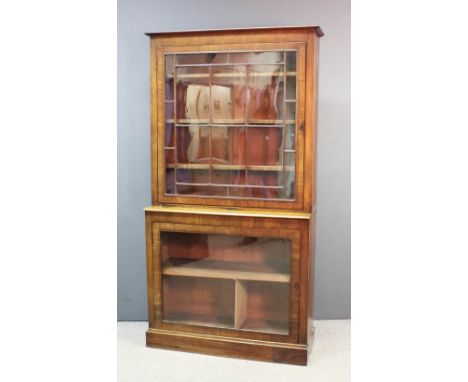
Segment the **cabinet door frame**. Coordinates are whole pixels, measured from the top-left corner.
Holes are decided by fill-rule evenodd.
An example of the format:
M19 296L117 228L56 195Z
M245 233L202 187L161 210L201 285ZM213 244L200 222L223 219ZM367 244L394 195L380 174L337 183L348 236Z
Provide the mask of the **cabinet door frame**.
M155 38L152 48L154 59L151 66L152 84L151 122L152 160L152 176L153 204L164 203L191 205L268 208L277 209L303 210L305 205L304 198L308 200L312 185L310 177L304 175L309 173L305 167L305 144L309 141L306 136L306 131L311 129L305 128L306 118L306 65L310 64L306 58L306 41L290 42L276 42L226 43L221 41L215 44L195 45L178 45L175 39L172 45L157 46ZM167 195L165 191L166 177L164 144L165 140L165 101L164 97L165 67L164 54L207 52L281 50L297 49L296 69L297 93L296 103L297 107L296 122L295 192L295 199L293 200L216 197L201 196ZM272 35L271 40L275 40Z
M299 286L300 278L301 240L301 229L286 229L282 228L274 230L270 228L256 228L239 225L235 226L222 226L214 225L215 221L207 218L205 222L199 225L161 221L147 221L147 238L150 244L148 248L148 276L149 286L148 291L150 328L174 332L183 332L239 338L288 343L298 343L300 319L300 290ZM258 332L232 328L227 329L215 327L173 323L163 321L162 272L161 266L160 231L169 232L176 232L229 235L234 236L250 236L284 238L291 241L291 257L289 291L289 334L286 335Z

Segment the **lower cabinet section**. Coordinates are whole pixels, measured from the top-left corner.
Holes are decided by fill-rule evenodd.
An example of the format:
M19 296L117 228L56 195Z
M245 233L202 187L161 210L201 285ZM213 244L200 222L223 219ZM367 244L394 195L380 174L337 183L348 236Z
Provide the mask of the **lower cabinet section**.
M288 334L289 292L291 252L290 240L273 238L170 232L160 229L160 241L162 269L163 321L170 322L251 330L269 333Z
M147 334L147 345L206 353L297 364L307 364L308 319L310 313L308 296L311 264L309 240L310 216L304 214L290 218L271 216L264 212L262 217L236 214L216 215L206 208L206 214L199 208L196 213L163 207L153 207L146 211L149 327Z

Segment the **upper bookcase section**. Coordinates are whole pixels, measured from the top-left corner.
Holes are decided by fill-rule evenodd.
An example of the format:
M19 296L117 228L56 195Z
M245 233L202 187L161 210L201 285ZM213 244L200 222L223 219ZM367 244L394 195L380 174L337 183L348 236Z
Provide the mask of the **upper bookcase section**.
M317 56L318 38L323 35L319 27L285 27L208 31L149 33L151 40L151 84L152 196L153 204L173 204L284 209L311 211L315 202L315 135Z

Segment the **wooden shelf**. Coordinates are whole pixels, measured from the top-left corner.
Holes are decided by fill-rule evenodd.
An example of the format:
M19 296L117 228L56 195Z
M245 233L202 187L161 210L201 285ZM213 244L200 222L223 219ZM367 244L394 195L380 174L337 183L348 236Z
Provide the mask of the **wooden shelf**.
M213 327L229 329L235 329L245 331L252 331L260 333L276 334L283 335L288 335L289 333L288 323L286 322L247 319L237 326L232 323L232 319L228 318L222 318L214 319L210 315L206 320L202 317L198 317L195 319L190 320L184 319L164 319L164 322L176 324Z
M294 119L288 120L274 120L256 119L249 119L249 123L254 124L276 125L283 124L295 124L296 121Z
M172 317L168 319L164 319L164 322L172 323L177 324L191 325L200 326L205 326L223 328L227 328L231 329L234 328L233 322L232 318L226 317L218 317L208 316L204 317L199 315L197 317L193 317L193 319L189 319L183 318L179 319Z
M226 119L216 118L212 118L212 124L234 124L238 125L240 124L244 124L245 120L246 119L238 119L230 118Z
M255 127L259 127L263 126L267 127L286 124L295 124L296 122L294 119L282 120L251 119L249 119L246 125L244 119L213 119L212 124L219 124L232 125L240 127L251 127L248 125L262 125L260 126L252 126ZM173 123L187 125L210 124L209 119L176 119L178 120L170 119L166 119L165 123Z
M271 282L286 283L290 283L290 273L278 271L272 267L264 264L229 262L225 262L209 260L201 260L178 265L174 263L170 262L163 264L162 269L162 274L174 276L200 277L221 279L244 280L267 281Z
M249 71L249 77L272 77L285 76L283 75L290 76L296 76L296 71L278 72L259 72ZM211 78L232 78L239 77L243 78L247 77L247 72L227 72L225 73L213 73ZM177 78L207 78L211 75L208 73L180 73L182 74L177 74ZM169 79L174 77L173 75L169 75L165 77ZM233 64L234 66L239 64Z
M211 168L214 170L224 170L233 171L238 170L261 171L283 171L283 166L277 165L241 165L219 164L211 164ZM207 170L210 168L210 164L204 164L194 163L182 164L178 163L177 165L173 164L167 164L166 168L172 169L176 168L180 169L197 170ZM295 167L293 166L284 166L284 171L294 171ZM232 186L236 186L234 183Z

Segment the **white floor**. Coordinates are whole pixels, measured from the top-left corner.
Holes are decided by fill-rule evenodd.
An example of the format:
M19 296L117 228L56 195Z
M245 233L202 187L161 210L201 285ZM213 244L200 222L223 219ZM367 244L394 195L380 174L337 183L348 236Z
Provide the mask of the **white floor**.
M206 382L235 381L248 382L252 381L259 382L267 381L272 382L300 381L315 382L341 382L350 381L350 320L328 320L324 321L313 321L316 328L316 337L307 367L244 360L151 348L145 348L145 332L147 328L147 322L118 322L118 381L123 382L163 382Z

